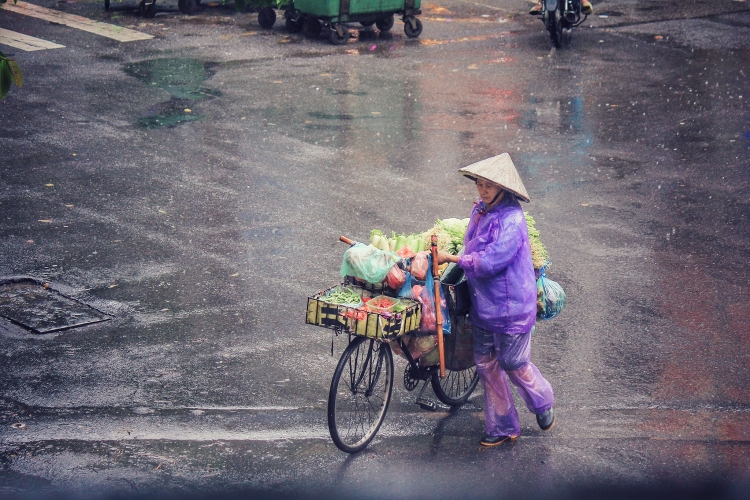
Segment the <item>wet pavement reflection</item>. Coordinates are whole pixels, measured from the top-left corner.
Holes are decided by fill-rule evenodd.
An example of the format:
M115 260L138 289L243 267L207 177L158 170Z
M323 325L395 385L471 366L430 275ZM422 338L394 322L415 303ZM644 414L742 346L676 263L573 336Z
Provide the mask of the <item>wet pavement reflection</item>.
M527 497L532 494L598 498L606 487L623 486L626 497L694 493L696 498L744 498L749 471L750 331L748 258L750 254L750 117L748 78L750 18L741 2L685 3L634 0L594 2L597 14L573 32L566 48L551 51L548 35L523 1L449 2L422 6L425 30L417 40L406 39L399 20L391 32L352 26L355 37L343 46L286 32L281 21L270 31L257 26L257 13L237 14L228 6L205 6L192 18L166 9L150 22L123 8L106 14L94 2L67 3L66 10L158 35L153 43L115 44L18 16L0 18L0 28L23 30L67 46L67 50L12 53L29 77L1 103L0 147L0 278L31 276L113 319L42 336L0 319L0 495L83 495L93 487L106 494L249 492L263 496L464 498ZM554 385L559 423L543 434L530 413L521 414L522 436L516 445L483 451L477 444L484 428L481 390L459 411L423 411L400 385L405 363L396 359L394 397L383 427L367 450L349 457L335 449L326 426L328 384L348 338L303 323L306 297L339 281L343 235L363 241L372 229L408 233L426 230L439 218L468 216L476 189L457 175L456 168L505 151L511 154L532 198L529 209L552 258L548 275L566 289L568 301L562 316L539 324L534 337L534 362Z

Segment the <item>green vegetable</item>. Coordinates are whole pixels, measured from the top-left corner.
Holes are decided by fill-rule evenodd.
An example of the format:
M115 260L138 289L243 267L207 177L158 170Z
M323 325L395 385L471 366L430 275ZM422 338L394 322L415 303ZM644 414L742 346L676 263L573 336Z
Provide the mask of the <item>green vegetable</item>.
M328 293L325 297L321 299L325 302L335 304L356 305L362 302L361 296L349 288L340 287Z
M458 254L463 246L463 240L469 220L468 218L462 219L448 218L450 219L437 220L434 227L422 234L422 239L425 244L425 248L429 248L431 244L431 237L434 233L438 238L437 245L439 250L443 250L454 255Z
M533 263L535 269L540 269L549 263L549 256L546 249L540 240L540 233L535 227L535 221L532 216L529 215L528 212L524 212L527 224Z
M390 246L388 240L380 230L376 229L371 231L370 239L369 244L381 250L387 251L391 251Z
M406 238L406 243L409 248L416 253L419 251L418 248L419 241L421 240L420 235L416 234L411 234Z
M401 234L396 237L396 243L395 241L394 251L397 251L407 245L407 238L405 234Z

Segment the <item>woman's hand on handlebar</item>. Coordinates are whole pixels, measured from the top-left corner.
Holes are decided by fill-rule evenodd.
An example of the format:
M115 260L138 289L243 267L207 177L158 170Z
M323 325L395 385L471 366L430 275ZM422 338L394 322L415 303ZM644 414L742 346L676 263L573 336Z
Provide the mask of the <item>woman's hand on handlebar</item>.
M437 256L438 264L442 264L448 262L458 263L459 258L457 255L453 255L443 250L439 250Z

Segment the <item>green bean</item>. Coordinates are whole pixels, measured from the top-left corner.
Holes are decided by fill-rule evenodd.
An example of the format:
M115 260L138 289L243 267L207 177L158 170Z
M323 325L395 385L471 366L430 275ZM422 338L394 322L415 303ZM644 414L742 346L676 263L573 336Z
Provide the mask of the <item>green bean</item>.
M352 290L347 288L341 288L332 291L328 293L325 297L321 299L325 302L336 304L357 304L361 302L361 296Z

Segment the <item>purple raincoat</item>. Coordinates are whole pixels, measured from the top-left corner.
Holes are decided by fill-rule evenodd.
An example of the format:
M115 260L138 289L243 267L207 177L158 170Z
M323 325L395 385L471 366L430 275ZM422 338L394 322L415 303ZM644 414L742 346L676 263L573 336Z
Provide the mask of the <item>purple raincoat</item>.
M499 204L484 213L485 204L480 201L474 206L464 241L464 253L460 258L458 264L465 272L471 296L470 320L473 325L492 332L510 334L522 334L530 332L536 321L537 305L536 279L532 261L527 225L523 211L516 197L507 192Z

